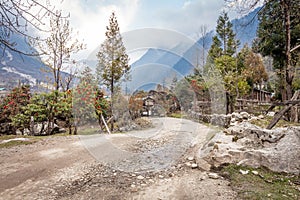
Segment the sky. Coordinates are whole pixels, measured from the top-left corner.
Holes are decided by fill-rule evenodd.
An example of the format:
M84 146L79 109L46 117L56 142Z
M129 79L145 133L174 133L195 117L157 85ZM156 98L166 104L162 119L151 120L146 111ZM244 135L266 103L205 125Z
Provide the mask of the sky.
M216 25L217 18L224 8L224 0L63 0L65 1L58 0L50 2L59 9L61 9L66 13L70 13L70 23L75 33L78 32L78 39L86 44L87 48L79 53L78 56L84 59L104 41L105 37L105 32L109 17L112 11L115 11L118 20L121 33L132 31L145 28L154 28L165 29L175 31L192 38L196 36L199 31L200 26L205 25L207 26L209 30L213 29Z

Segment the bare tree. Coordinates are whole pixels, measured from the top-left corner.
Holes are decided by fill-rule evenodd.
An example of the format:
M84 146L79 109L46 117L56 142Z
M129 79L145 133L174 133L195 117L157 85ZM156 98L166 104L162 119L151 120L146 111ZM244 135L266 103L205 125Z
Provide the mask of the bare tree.
M199 40L200 48L200 52L197 52L196 63L196 68L198 68L200 67L200 60L202 68L205 64L206 60L206 56L208 49L208 42L209 38L207 34L208 34L208 26L206 25L201 25L196 33L197 40ZM200 55L200 59L199 57ZM196 69L198 70L200 69ZM198 51L198 48L197 49Z
M47 31L44 26L43 18L50 16L57 15L53 11L55 7L50 5L49 1L44 2L46 3L41 3L41 1L31 0L21 1L23 0L0 0L0 48L7 48L13 51L18 52L25 55L37 55L37 53L34 49L30 52L26 52L20 49L16 49L16 41L11 40L11 36L14 34L23 36L26 41L40 39L31 35L28 31L28 29L32 29L35 31Z
M69 68L67 74L65 75L60 79L60 83L61 87L64 92L70 89L72 85L72 83L78 74L79 73L79 69L75 66L72 67L72 65L76 65L76 63L77 62L73 61L72 62L69 66Z
M72 28L70 28L69 24L69 20L66 18L62 18L60 12L56 12L56 15L50 19L50 35L44 43L38 43L38 48L41 53L45 55L43 60L53 74L54 84L55 90L59 90L61 86L62 72L64 65L68 63L72 63L75 68L75 61L71 60L71 55L85 48L83 44L78 41L72 32Z
M206 56L208 49L208 39L209 39L207 35L208 33L208 26L206 25L201 25L199 29L199 34L201 38L201 44L200 42L202 50L201 54L202 66L202 68L205 64L206 60Z

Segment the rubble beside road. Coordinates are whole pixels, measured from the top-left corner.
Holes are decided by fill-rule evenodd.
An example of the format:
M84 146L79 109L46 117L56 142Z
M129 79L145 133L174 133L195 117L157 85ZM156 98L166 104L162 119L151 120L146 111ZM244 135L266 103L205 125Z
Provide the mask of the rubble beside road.
M273 130L269 130L261 128L252 124L247 121L237 123L237 124L216 134L214 138L207 142L198 152L196 159L199 166L205 166L206 170L212 167L218 167L225 163L229 163L254 167L265 167L273 171L290 173L299 175L300 171L300 127L294 126L281 128L277 128Z

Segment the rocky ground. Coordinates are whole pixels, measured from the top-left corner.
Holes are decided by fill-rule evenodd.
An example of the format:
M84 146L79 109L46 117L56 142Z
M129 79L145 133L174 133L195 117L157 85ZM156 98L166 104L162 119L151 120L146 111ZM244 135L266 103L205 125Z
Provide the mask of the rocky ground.
M202 147L197 155L197 161L203 164L205 163L210 166L217 167L225 163L230 163L254 167L265 167L275 172L284 173L289 173L299 175L300 173L300 126L293 126L281 128L277 128L273 130L264 129L245 121L222 131L216 134L215 137Z
M132 132L125 134L78 136L71 136L49 137L30 144L0 149L0 199L133 199L236 199L236 193L230 188L230 183L216 174L206 171L200 170L194 158L196 152L211 136L214 131L206 126L186 120L170 118L153 119L154 128L146 130Z

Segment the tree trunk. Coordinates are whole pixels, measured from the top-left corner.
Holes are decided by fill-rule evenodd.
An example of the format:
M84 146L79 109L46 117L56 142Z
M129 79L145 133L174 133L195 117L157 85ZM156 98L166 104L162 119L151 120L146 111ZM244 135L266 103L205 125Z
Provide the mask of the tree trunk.
M281 1L283 8L284 13L285 29L285 52L286 68L285 72L286 86L286 99L284 100L288 100L292 98L293 93L292 88L292 84L294 75L293 68L291 64L291 32L290 27L291 23L290 18L290 12L291 6L290 8L291 1L289 0L281 0Z
M77 135L77 125L74 125L74 135Z
M228 92L226 92L226 114L232 113L234 110L233 96Z
M110 110L111 108L111 113L112 117L113 118L113 109L114 103L113 105L114 97L114 80L112 75L111 82L111 106ZM111 130L112 133L114 129L114 118L112 119L110 124L111 126L110 128Z
M230 93L226 92L226 114L229 114L229 104L230 106L229 94Z

